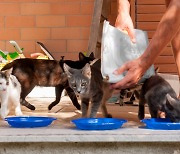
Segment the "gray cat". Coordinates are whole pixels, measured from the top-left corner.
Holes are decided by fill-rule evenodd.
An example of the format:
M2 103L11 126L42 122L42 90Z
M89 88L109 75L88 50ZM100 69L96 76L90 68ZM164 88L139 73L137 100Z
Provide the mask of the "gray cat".
M158 115L158 113L165 112L165 116L171 120L173 122L180 122L180 101L177 97L176 93L167 81L161 77L157 75L154 75L145 81L145 83L143 84L140 96L139 111L138 115L139 119L143 119L144 117L144 105L146 101L148 105L150 113L152 118L156 118L160 117L160 118L162 117Z
M107 100L111 95L112 94L112 90L109 89L109 84L104 82L100 71L100 60L99 60L97 61L91 65L88 63L81 69L74 69L65 64L64 65L64 69L68 77L69 85L74 91L75 93L79 95L81 99L81 103L82 117L88 117L87 114L88 113L89 101L91 101L91 107L90 116L88 116L92 118L96 117L97 111L101 105L103 116L108 117L112 117L107 111L106 104L105 104Z

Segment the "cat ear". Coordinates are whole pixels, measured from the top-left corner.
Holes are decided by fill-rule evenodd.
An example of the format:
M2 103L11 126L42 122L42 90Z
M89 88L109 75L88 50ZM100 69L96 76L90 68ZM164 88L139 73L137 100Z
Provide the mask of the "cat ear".
M4 72L7 77L9 77L12 73L13 68L11 68L5 71Z
M83 67L82 72L82 74L89 78L90 80L91 76L91 68L89 63L88 63Z
M81 61L85 59L85 55L81 52L79 52L79 60Z
M94 59L95 59L94 53L92 51L91 54L90 53L89 58Z
M64 70L68 77L69 79L72 75L72 73L70 71L71 68L66 64L64 62L63 66Z
M167 105L168 109L173 110L174 109L173 104L174 104L176 100L173 98L168 94L166 94L166 107Z

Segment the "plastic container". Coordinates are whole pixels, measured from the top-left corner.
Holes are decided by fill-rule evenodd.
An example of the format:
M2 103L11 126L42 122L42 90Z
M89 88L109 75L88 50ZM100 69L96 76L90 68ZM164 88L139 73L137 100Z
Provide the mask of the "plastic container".
M143 119L142 122L146 124L146 128L150 129L165 130L179 130L180 128L180 123L174 123L169 120L171 119L163 118L153 118L149 119Z
M55 120L56 120L56 118L50 117L34 116L24 116L18 117L19 116L15 117L9 117L5 118L5 122L6 120L10 126L17 128L28 128L41 127L45 127L49 125Z
M127 122L128 121L124 119L110 118L81 118L73 120L72 121L76 126L78 129L85 130L109 130L116 129L120 128L123 124Z
M128 61L136 59L141 56L144 52L148 45L148 37L147 32L139 29L134 29L136 39L136 43L132 43L131 39L130 38L127 34L113 26L107 21L105 19L103 26L102 38L101 45L101 71L102 75L105 80L106 81L110 83L115 83L123 79L126 74L126 72L121 73L123 74L115 75L113 72L120 67L125 63ZM140 79L140 83L142 82L146 79L155 74L154 70L154 66L152 65L145 73L141 80Z

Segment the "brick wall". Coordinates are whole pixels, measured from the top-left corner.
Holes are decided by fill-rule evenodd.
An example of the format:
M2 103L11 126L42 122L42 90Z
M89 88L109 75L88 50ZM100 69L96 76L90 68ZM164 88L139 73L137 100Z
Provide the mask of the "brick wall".
M146 30L148 32L149 40L151 40L159 22L164 13L166 9L164 0L158 0L154 1L148 0L136 0L136 23L136 27L140 29ZM155 62L155 66L158 67L159 67L159 72L164 73L177 74L177 69L173 55L171 47L171 46L170 42L165 48L162 53L158 56Z
M36 41L41 41L51 52L56 59L60 59L63 54L67 59L77 59L79 51L87 51L92 15L93 10L94 0L0 0L0 48L4 51L14 51L14 49L8 40L15 40L20 46L24 48L24 53L26 57L30 57L30 53L39 52L41 51L39 46L36 43ZM154 32L163 12L165 11L164 0L150 1L152 0L136 0L136 20L135 27L148 31L149 39L151 39ZM177 74L177 69L175 65L170 45L168 45L165 49L163 53L156 59L155 65L160 68L160 72L167 73ZM114 24L116 17L116 0L111 0L111 13L109 19L112 25Z
M89 37L92 14L93 10L94 0L0 0L0 48L4 51L14 51L14 49L8 40L15 40L20 46L24 48L24 53L26 57L30 57L30 53L39 52L41 51L39 46L35 43L38 41L43 42L57 60L63 55L68 59L77 59L78 51L87 51L88 41Z

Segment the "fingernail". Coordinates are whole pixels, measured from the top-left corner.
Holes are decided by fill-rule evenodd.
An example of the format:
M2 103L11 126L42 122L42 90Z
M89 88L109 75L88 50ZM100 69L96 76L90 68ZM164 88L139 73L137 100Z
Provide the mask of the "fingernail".
M113 73L113 74L118 75L118 71L116 69Z
M134 37L132 40L133 43L136 43L136 41Z

